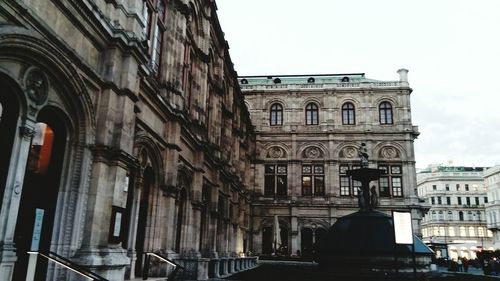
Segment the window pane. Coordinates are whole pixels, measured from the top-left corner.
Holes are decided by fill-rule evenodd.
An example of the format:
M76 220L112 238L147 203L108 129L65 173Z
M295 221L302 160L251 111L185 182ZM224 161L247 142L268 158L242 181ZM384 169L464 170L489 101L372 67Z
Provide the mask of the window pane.
M302 168L302 173L305 174L311 174L311 166L309 165L303 165Z
M278 165L277 173L280 174L286 174L287 172L287 166L285 165Z
M394 174L401 174L401 166L391 166L391 173Z
M302 195L306 196L311 195L312 195L312 186L311 177L309 176L303 176L302 179Z
M340 195L346 196L350 195L350 178L346 176L341 176L340 179Z
M268 174L274 174L275 172L275 165L265 165L265 173Z
M317 174L323 174L324 172L323 166L321 165L315 165L314 168L314 173Z
M268 196L270 195L274 195L275 193L275 176L271 175L266 175L265 178L265 182L264 195Z
M393 196L397 197L401 197L402 195L402 186L401 177L393 177L392 180L392 182Z
M379 180L379 196L386 197L390 196L389 185L389 181L388 177L381 177Z
M324 177L322 176L315 176L314 179L314 191L315 195L320 196L325 195L325 190Z
M281 175L277 176L277 195L280 196L286 196L287 194L287 176L285 175Z
M362 185L363 184L359 181L354 180L352 181L353 185L353 195L358 195L358 190L360 190Z
M349 167L345 165L341 165L340 168L340 174L346 174L347 170L349 170Z

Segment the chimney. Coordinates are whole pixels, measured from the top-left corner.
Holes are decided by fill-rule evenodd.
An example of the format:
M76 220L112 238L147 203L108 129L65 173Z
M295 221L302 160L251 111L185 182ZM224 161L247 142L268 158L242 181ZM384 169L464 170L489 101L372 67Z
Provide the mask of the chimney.
M399 81L402 82L408 82L408 70L403 68L401 70L400 68L397 72L399 75L400 76Z

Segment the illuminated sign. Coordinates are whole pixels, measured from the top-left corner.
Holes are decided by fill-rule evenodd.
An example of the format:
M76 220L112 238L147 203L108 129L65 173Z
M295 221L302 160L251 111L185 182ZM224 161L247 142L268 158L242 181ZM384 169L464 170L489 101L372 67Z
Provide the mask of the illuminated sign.
M396 244L413 244L413 238L412 225L411 214L408 212L393 212L394 230L395 236L395 240Z

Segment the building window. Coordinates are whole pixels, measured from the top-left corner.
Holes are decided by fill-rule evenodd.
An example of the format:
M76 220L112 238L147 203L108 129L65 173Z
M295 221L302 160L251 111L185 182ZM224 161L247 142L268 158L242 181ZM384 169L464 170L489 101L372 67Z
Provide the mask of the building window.
M444 220L444 216L443 211L439 211L438 214L438 219L440 220Z
M462 205L462 201L461 197L457 197L457 203L458 205Z
M449 221L453 220L453 215L452 211L448 211L448 220L451 220Z
M459 211L459 220L462 221L464 220L464 215L462 211Z
M432 188L435 192L437 190L437 186L436 185L432 185Z
M467 236L466 232L466 228L464 226L460 226L459 228L460 234L461 237L465 237Z
M442 199L439 195L437 198L438 205L441 205L442 203Z
M459 191L460 189L460 184L456 184L456 190Z
M306 107L306 125L318 125L318 107L317 105L313 103L309 103Z
M150 65L152 69L155 73L159 73L160 69L162 49L163 33L165 29L165 4L163 0L159 0L157 10L156 22L153 34L153 38L150 39L152 43L150 57L151 55ZM146 11L142 14L149 17L147 20L148 25L150 25L151 19L150 21L151 16L145 15L150 12L146 6ZM148 26L148 31L152 30ZM147 34L149 40L150 36L151 35ZM147 4L144 5L147 6Z
M277 165L273 164L271 165L265 165L265 177L264 196L273 196L275 195L280 196L287 196L287 165Z
M433 197L431 197L431 204L434 205L435 203L435 198ZM384 184L385 184L385 183L384 182Z
M448 226L448 236L454 237L455 235L454 227L450 226L449 228Z
M446 191L449 191L449 184L446 184L445 187Z
M466 205L469 206L471 205L470 197L466 197Z
M465 191L469 191L469 184L465 184Z
M451 198L450 197L446 197L446 203L447 205L451 205Z
M283 119L283 109L281 105L276 103L272 105L270 111L270 125L273 126L277 126L282 125Z
M389 196L398 197L402 197L403 195L402 174L402 170L401 165L379 165L379 169L386 171L386 174L382 175L379 180L379 196L384 197L391 197Z
M349 102L346 103L342 105L342 124L345 125L354 125L355 123L355 108L353 104Z
M480 204L479 201L479 197L475 197L475 205L479 205Z
M474 237L476 236L475 232L475 228L472 226L470 226L469 229L469 235L470 237Z
M358 189L361 189L361 182L355 180L351 180L351 178L346 174L348 170L353 169L359 169L360 167L356 165L340 165L339 168L340 178L339 183L340 181L340 195L343 196L348 196L352 195L357 196L358 194Z
M382 102L379 107L379 112L380 124L393 124L393 118L392 109L392 105L388 102Z
M480 237L484 237L484 228L482 227L478 227L478 236Z
M325 187L324 166L322 165L302 165L302 196L310 196L314 194L316 196L325 196Z
M484 197L484 202L485 204L488 203L488 198L486 197Z

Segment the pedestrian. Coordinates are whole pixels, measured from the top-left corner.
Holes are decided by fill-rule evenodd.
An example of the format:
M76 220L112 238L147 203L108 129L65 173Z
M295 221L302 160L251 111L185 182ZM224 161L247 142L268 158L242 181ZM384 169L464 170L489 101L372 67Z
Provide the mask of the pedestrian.
M457 261L458 269L459 272L463 272L464 271L462 259L459 257Z
M468 272L469 264L469 262L467 258L465 257L464 256L462 263L463 261L464 272Z

